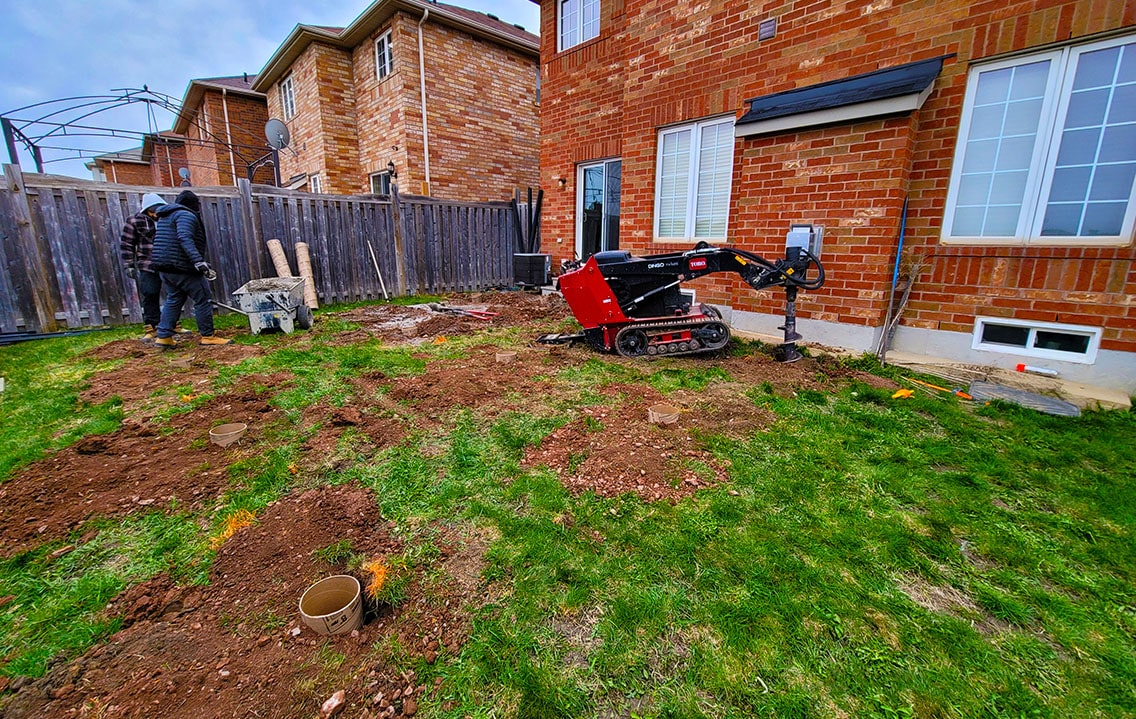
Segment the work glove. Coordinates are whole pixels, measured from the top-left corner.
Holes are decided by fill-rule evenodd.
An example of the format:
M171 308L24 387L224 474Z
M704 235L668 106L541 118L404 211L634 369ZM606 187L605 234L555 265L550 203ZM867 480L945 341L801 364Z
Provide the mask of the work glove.
M126 276L132 279L137 279L138 273L137 269L132 266L126 269Z
M195 264L195 269L203 275L208 281L216 280L217 274L206 262L200 262Z

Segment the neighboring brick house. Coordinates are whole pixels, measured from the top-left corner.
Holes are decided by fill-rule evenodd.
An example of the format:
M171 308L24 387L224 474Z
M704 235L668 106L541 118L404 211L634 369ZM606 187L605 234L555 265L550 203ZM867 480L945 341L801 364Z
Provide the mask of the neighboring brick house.
M266 142L265 131L268 113L265 95L252 89L256 76L245 75L195 79L187 87L173 130L186 138L186 154L193 186L235 186L236 180L248 178L248 168L271 151ZM259 184L275 184L273 168L269 165L258 166L254 179Z
M174 187L180 184L179 169L187 166L187 159L185 138L170 131L164 131L159 133L146 135L142 147L100 155L85 164L92 173L94 179L129 185Z
M297 25L257 77L253 89L267 94L271 116L284 120L290 131L290 149L281 152L281 176L290 186L341 194L386 193L389 189L388 163L393 165L401 191L450 199L474 201L506 199L517 189L537 185L539 177L538 37L489 15L449 5L419 0L376 0L345 29Z
M874 351L885 320L901 228L905 267L917 258L924 262L892 347L965 362L1010 367L1022 362L1058 369L1064 378L1136 392L1136 271L1133 229L1136 212L1136 4L1122 0L1033 0L902 2L898 0L790 0L780 3L709 0L695 4L640 0L542 0L542 174L545 189L542 239L556 260L616 247L642 254L676 251L704 238L779 258L792 223L822 224L827 284L799 298L800 328L810 342ZM777 334L783 311L782 292L753 293L737 279L717 276L693 283L699 299L727 306L734 327Z

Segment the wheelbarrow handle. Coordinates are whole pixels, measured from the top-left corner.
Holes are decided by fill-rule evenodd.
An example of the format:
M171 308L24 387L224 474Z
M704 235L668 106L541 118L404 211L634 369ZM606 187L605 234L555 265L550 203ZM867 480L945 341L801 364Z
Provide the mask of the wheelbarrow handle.
M222 307L241 314L247 316L250 314L240 309L226 304L215 300L211 300L213 305Z

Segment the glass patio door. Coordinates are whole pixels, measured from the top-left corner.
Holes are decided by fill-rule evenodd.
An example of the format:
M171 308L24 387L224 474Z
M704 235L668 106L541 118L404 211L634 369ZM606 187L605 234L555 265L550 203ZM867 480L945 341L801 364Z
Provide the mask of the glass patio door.
M578 179L579 195L577 199L577 257L584 259L598 252L619 249L619 230L621 167L621 160L608 160L580 166Z

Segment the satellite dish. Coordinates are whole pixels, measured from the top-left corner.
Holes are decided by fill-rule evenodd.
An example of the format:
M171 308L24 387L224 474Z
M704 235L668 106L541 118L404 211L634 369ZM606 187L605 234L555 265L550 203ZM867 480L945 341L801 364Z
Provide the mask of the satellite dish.
M187 168L183 167L178 169L178 174L181 179L188 180L190 177L190 172Z
M280 150L288 146L290 138L289 130L286 125L280 120L272 118L267 121L265 127L265 134L268 144L276 150Z

